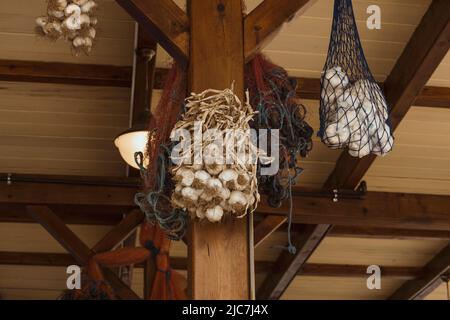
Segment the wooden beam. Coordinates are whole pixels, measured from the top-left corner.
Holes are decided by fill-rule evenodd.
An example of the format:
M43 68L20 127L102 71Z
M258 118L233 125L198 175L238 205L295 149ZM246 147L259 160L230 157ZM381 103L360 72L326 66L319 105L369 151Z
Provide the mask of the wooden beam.
M17 265L65 267L76 262L71 255L62 253L16 252L6 252L0 252L0 265ZM344 277L349 278L364 278L368 276L366 272L368 266L360 265L334 264L327 264L307 263L301 271L296 276ZM417 267L391 266L381 266L382 277L402 279L409 280L421 276L422 269ZM186 270L188 262L188 258L175 257L171 257L170 262L172 269L177 270ZM273 263L268 261L256 261L256 273L266 273L272 270ZM145 268L145 263L141 263L134 266L137 268Z
M423 299L438 287L442 283L441 276L449 272L450 270L450 245L448 245L440 251L432 260L425 265L421 272L422 276L406 282L398 289L394 293L389 299L392 300L416 300Z
M16 182L10 185L4 184L0 184L0 203L23 204L68 205L80 205L78 204L97 206L106 206L110 205L114 206L131 207L135 207L134 200L134 196L137 191L135 188L99 186L58 184L52 183L38 183Z
M189 19L183 10L175 4L174 0L116 0L119 5L130 14L149 35L153 39L159 43L170 55L182 65L187 65L189 53Z
M131 87L132 79L132 68L128 66L100 65L77 64L34 61L6 60L0 60L0 81L33 82L71 84L94 86ZM446 87L426 86L422 90L414 102L412 106L443 108L450 108L450 88ZM297 82L297 93L301 99L320 100L320 79L311 78L293 77ZM152 88L156 90L162 90L168 71L166 68L155 68L153 84ZM384 87L384 82L379 84Z
M234 81L234 92L243 100L244 94L244 64L242 6L241 0L218 1L214 0L203 0L201 1L188 1L189 5L191 28L191 38L189 76L189 90L193 92L200 92L208 88L221 89L229 88ZM219 224L205 223L193 220L190 222L188 255L189 259L188 275L190 296L194 299L251 299L250 260L249 235L248 230L249 226L247 217L242 219L227 219Z
M141 224L145 217L143 213L139 209L135 209L129 213L111 230L94 246L91 250L97 253L109 251L116 247L120 242L128 236Z
M302 225L298 228L298 232L294 233L293 243L297 250L296 254L292 254L284 250L276 261L272 270L265 278L257 293L257 299L268 299L270 300L279 299L289 285L298 273L300 269L306 262L317 246L321 241L326 233L329 225Z
M279 0L264 0L244 18L244 54L246 62L250 61L273 37L283 24L291 19L296 15L302 14L305 11L317 1L313 0L284 0L281 6Z
M97 86L129 87L131 84L131 68L126 66L93 65L87 64L78 64L55 62L29 61L10 60L0 60L0 81L7 81L30 82L54 83L84 85Z
M94 252L87 247L51 210L47 207L43 206L28 206L27 210L31 216L45 228L74 258L78 264L83 265L94 255ZM116 295L122 299L139 299L139 297L127 286L110 270L106 268L103 268L105 278L114 289Z
M367 192L364 200L356 199L341 199L335 203L331 199L305 196L293 198L293 219L294 223L317 224L329 224L366 227L389 228L420 230L443 230L450 231L450 197L439 195L393 193L382 192ZM258 212L262 214L267 210L269 214L277 214L285 216L289 206L285 203L279 208L272 208L264 203L264 199L262 204L258 207Z
M396 128L435 70L447 53L450 44L448 40L450 35L450 2L445 0L434 0L419 24L387 79L384 86L388 104L391 108L390 113L393 130ZM297 244L297 253L293 255L283 252L275 264L281 267L282 272L277 273L275 277L266 277L260 292L260 298L279 298L308 258L320 244L331 227L328 221L323 224L308 226L306 234L302 234L293 241ZM323 186L325 190L338 189L355 189L377 156L372 155L359 159L350 156L347 151L343 151L333 171ZM301 237L309 240L301 243Z
M330 198L316 197L304 195L293 197L294 211L293 218L295 223L305 223L312 224L323 223L358 227L385 228L411 230L429 230L450 231L450 216L448 212L450 205L450 196L438 195L394 193L382 192L367 192L364 199L341 199L337 202L333 202ZM5 183L0 183L0 206L1 210L0 221L21 222L31 221L23 218L25 205L33 204L50 206L59 212L69 221L81 223L84 216L89 223L89 215L97 212L99 216L103 215L108 216L115 221L120 220L123 213L128 212L135 208L134 197L137 189L128 187L116 187L92 185L50 183L21 182L13 182L10 186ZM264 215L278 215L284 218L288 208L286 203L279 208L273 208L268 205L264 195L256 213ZM75 217L80 213L80 218Z
M254 245L255 249L258 246L274 232L282 225L287 221L287 217L285 216L267 215L263 220L258 223L254 229Z

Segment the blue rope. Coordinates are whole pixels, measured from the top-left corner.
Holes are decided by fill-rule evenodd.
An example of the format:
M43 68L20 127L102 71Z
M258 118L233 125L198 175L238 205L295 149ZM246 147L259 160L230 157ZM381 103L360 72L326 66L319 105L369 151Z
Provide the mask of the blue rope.
M185 234L187 226L187 213L180 209L174 209L168 214L166 214L160 210L158 205L161 199L165 200L166 203L170 204L170 199L164 194L166 174L166 163L171 149L165 145L161 145L162 152L158 154L156 189L145 194L140 192L135 195L135 202L145 214L148 221L152 223L157 223L161 228L167 232L169 238L173 240L180 240ZM143 177L146 177L146 170L143 165L143 156L142 152L135 152L135 159Z

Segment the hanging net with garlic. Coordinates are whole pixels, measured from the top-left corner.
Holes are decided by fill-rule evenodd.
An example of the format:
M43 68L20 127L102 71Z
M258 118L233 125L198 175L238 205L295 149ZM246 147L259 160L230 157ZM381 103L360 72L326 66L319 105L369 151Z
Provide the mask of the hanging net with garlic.
M393 138L390 125L388 105L381 89L374 79L369 68L361 45L355 20L351 0L335 0L332 27L327 59L323 71L321 80L320 117L320 129L318 134L324 144L334 149L347 147L350 155L361 158L371 153L378 155L384 155L393 148Z
M210 89L198 94L193 93L186 101L186 110L172 131L172 137L179 136L184 143L180 143L177 156L172 155L172 161L176 163L172 170L175 187L171 197L173 206L187 211L193 218L206 219L212 222L220 222L224 216L241 217L250 212L254 211L259 200L256 172L257 168L256 161L260 153L254 142L250 130L249 121L254 117L254 112L247 102L242 103L238 97L234 94L232 89L218 90ZM192 141L187 141L192 137Z
M94 15L97 4L94 0L47 0L47 14L36 19L36 32L40 35L52 40L56 40L61 38L71 43L72 50L77 54L83 52L87 54L91 51L96 34L97 19Z

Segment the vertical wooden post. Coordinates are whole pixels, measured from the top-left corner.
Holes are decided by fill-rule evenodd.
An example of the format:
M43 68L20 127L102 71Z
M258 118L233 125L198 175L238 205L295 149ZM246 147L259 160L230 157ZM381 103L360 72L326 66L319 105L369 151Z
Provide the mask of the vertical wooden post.
M191 0L189 6L191 29L189 78L190 90L198 93L208 88L221 89L229 88L233 81L235 92L240 98L244 99L244 62L243 39L243 20L241 0ZM227 219L220 224L202 223L191 221L189 245L189 290L193 299L250 299L250 268L249 257L250 253L249 242L248 218L242 219Z

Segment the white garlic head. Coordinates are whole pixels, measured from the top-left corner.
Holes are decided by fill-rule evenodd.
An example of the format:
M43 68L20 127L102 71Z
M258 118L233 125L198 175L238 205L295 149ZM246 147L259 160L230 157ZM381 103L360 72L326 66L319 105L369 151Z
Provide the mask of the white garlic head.
M239 191L232 191L229 198L228 202L232 211L239 214L243 214L245 211L247 207L247 198L245 194L243 192Z
M221 206L219 205L217 205L212 208L208 208L206 211L206 215L207 219L211 222L220 222L220 221L222 218L223 214L223 210Z

